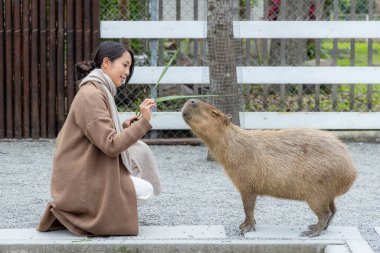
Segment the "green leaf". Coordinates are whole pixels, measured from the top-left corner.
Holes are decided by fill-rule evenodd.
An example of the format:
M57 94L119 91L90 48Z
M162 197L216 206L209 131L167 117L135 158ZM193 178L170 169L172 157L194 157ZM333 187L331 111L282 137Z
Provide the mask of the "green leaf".
M180 46L175 52L173 56L171 58L167 64L164 68L161 74L154 87L155 88L157 88L158 85L161 80L176 57L180 50Z
M179 96L174 95L173 96L169 96L157 98L156 101L157 103L162 102L174 100L186 99L193 98L213 97L219 97L223 95L177 95Z

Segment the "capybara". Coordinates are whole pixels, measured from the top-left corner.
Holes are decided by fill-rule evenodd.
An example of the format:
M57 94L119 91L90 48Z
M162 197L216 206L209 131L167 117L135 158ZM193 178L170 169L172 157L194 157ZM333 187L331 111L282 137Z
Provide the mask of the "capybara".
M192 98L186 102L182 110L182 115L185 121L190 127L193 133L201 139L208 148L213 157L220 163L240 193L246 218L239 228L242 234L255 229L254 209L257 196L266 195L280 198L306 201L310 208L318 217L318 224L312 225L300 235L312 237L320 235L322 231L326 229L332 220L336 210L334 198L347 192L356 178L356 170L345 145L330 133L325 131L309 129L259 130L245 130L231 123L230 116L225 114L210 104Z

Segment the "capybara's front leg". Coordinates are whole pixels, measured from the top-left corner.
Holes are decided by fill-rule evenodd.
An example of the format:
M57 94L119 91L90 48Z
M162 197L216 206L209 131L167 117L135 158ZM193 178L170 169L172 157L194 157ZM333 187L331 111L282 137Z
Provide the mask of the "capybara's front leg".
M245 220L240 226L240 232L242 235L250 231L255 230L254 210L257 196L256 194L249 192L240 192L244 208L245 216L246 216Z

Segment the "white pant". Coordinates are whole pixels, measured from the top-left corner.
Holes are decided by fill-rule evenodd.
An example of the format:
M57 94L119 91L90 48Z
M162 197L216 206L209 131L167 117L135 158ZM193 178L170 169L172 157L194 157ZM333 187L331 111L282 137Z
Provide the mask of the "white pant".
M135 188L137 200L140 202L142 200L147 200L154 196L153 188L152 184L147 181L137 177L131 176L131 178Z

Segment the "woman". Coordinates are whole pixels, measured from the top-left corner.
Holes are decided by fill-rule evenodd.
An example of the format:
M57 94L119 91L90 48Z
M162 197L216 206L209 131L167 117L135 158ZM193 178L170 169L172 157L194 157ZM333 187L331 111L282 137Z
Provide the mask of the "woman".
M137 200L145 200L154 195L158 195L161 189L157 167L150 149L143 142L139 141L151 128L151 109L156 106L154 99L145 99L140 106L141 118L134 116L120 124L114 99L116 88L128 82L132 75L134 65L133 54L120 43L110 42L104 42L97 48L93 61L80 63L76 66L79 74L86 77L79 84L80 88L74 99L66 120L56 139L56 152L54 157L51 184L51 193L54 200L49 203L37 228L38 232L61 229L65 228L77 235L138 235Z

